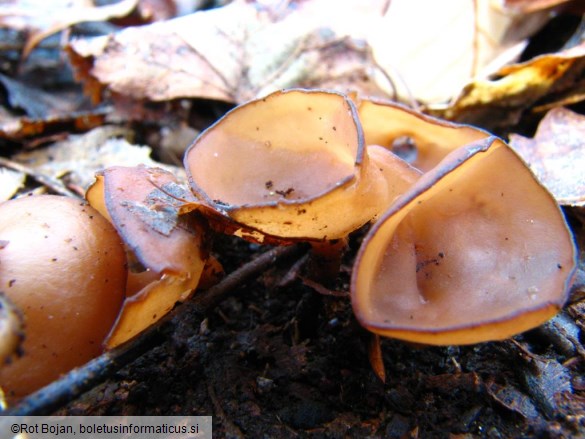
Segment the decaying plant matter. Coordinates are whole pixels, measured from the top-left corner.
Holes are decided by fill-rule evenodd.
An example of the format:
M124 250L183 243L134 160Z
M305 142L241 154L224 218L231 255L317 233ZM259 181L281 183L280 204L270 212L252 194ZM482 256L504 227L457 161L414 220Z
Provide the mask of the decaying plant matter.
M536 179L524 162L501 140L479 129L443 122L390 103L362 100L326 90L283 90L235 108L198 137L184 155L191 193L172 174L157 168L112 167L102 171L86 195L91 204L111 221L125 245L129 270L123 309L106 342L110 348L129 340L169 312L177 301L185 300L197 288L207 260L211 230L237 235L255 243L288 244L297 241L308 241L321 256L335 258L348 235L370 221L374 224L363 242L354 265L351 286L353 308L360 323L375 334L429 344L465 344L505 338L537 326L555 314L565 304L575 265L575 250L571 234L556 201Z

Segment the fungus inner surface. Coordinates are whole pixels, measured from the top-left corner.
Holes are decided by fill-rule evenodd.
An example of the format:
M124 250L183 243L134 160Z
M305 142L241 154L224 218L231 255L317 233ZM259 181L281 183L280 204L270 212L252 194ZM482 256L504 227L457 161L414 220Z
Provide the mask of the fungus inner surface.
M285 93L277 93L260 100L238 107L205 132L190 148L186 156L186 164L196 190L201 189L211 201L222 204L239 205L261 204L287 200L303 200L320 195L342 184L353 177L356 164L360 159L360 133L349 103L343 96L324 92L289 91Z
M532 310L561 302L564 297L565 284L573 265L573 245L562 215L550 195L541 187L516 155L507 148L501 147L477 154L389 216L371 239L360 265L379 267L371 274L357 275L358 300L366 299L358 308L367 322L380 327L407 328L432 331L501 320L519 314L524 310Z
M390 102L385 103L369 101L361 101L359 105L359 115L364 133L366 145L378 144L389 149L421 171L427 172L440 162L444 157L454 150L462 146L490 136L487 132L471 126L459 125L414 112L414 111Z

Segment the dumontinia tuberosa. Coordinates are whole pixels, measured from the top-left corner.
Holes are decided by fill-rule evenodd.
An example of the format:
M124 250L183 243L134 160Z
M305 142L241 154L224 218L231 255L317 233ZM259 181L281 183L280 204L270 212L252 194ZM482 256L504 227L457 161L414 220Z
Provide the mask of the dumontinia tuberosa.
M178 215L183 202L174 197L185 195L172 174L159 168L140 167L109 167L98 175L96 181L86 195L89 202L109 218L121 236L128 250L129 269L127 295L120 315L107 340L107 347L114 347L133 337L160 319L172 309L176 302L184 300L190 296L198 285L208 255L206 248L203 224L193 215Z
M406 163L378 147L374 153L368 154L354 104L346 97L338 93L314 90L288 90L276 92L268 96L237 107L200 135L186 152L184 163L192 189L213 219L226 230L250 240L264 242L268 239L277 242L298 240L323 241L343 238L379 214L420 175Z
M524 163L506 144L493 136L459 149L448 155L434 168L423 175L381 218L371 229L362 244L353 270L351 290L353 307L357 318L364 327L377 334L431 345L466 344L506 338L539 325L557 313L566 301L575 263L575 246L563 215L554 199L536 179Z
M102 344L118 315L123 300L127 275L125 253L121 239L109 222L93 208L83 201L55 195L40 195L11 200L0 204L0 290L22 315L24 323L24 341L21 347L21 355L14 355L11 362L0 367L0 384L9 402L14 402L56 379L62 374L83 364L102 353Z
M446 155L460 147L479 140L489 137L489 133L475 127L453 123L432 117L413 110L396 103L380 100L356 99L359 117L363 130L366 145L379 145L395 153L416 168L423 172L427 172L439 163Z

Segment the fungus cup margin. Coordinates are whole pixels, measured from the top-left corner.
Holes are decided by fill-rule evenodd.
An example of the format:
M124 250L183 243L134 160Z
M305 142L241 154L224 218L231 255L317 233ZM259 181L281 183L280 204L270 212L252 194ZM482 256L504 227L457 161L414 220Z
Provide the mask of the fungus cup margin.
M575 245L561 210L552 196L537 180L519 156L497 137L489 137L450 153L432 170L423 175L408 192L398 199L372 228L364 239L355 261L351 284L352 305L357 319L364 327L377 334L418 343L438 345L475 343L506 338L540 325L561 309L566 300L576 262ZM528 270L533 277L526 276Z
M90 203L107 216L122 237L128 249L128 259L130 263L129 281L127 285L127 295L121 312L105 344L110 349L129 340L160 319L172 309L177 302L186 300L195 290L203 272L208 255L208 243L205 236L205 224L195 215L180 215L184 203L160 189L178 184L176 178L170 173L161 168L133 167L115 167L107 168L96 176L96 182L89 189L86 196Z
M324 241L344 238L350 233L375 218L398 194L400 190L387 183L392 174L380 168L391 162L381 163L380 154L372 161L366 150L361 126L355 106L345 95L335 92L320 90L291 89L276 92L235 108L201 134L186 151L184 163L192 190L201 201L215 228L259 243L288 243L296 241ZM409 166L393 161L392 166Z
M363 99L353 95L358 111L358 115L363 129L366 145L379 145L399 155L414 167L422 172L427 172L434 167L450 153L460 147L492 136L489 132L469 125L457 124L420 113L398 103L374 98ZM401 147L400 143L408 143L404 147L413 151L405 151L403 155L398 151ZM404 155L411 157L402 157Z

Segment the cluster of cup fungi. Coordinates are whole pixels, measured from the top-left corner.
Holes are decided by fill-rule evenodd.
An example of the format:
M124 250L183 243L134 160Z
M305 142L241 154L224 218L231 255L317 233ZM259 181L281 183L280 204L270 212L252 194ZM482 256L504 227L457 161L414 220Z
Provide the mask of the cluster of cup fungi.
M369 100L327 91L294 89L281 91L235 108L201 134L187 150L184 159L189 188L161 168L111 167L100 173L86 195L87 203L54 195L25 197L0 204L0 286L10 319L1 353L12 358L0 370L0 384L10 399L17 400L99 354L105 346L110 349L135 337L199 288L212 261L209 250L212 233L230 234L258 244L287 245L301 241L311 243L314 254L334 260L350 234L371 222L355 259L351 280L351 303L358 322L374 334L429 345L469 344L504 339L540 325L559 311L566 301L576 262L576 248L560 207L517 154L499 138L479 129L438 120L391 102ZM11 355L22 337L24 331L21 356Z

